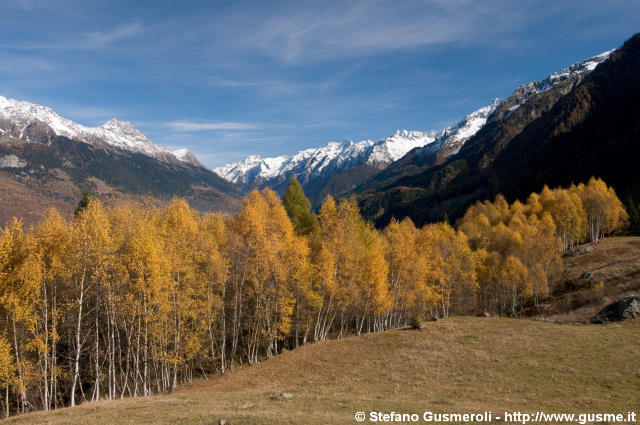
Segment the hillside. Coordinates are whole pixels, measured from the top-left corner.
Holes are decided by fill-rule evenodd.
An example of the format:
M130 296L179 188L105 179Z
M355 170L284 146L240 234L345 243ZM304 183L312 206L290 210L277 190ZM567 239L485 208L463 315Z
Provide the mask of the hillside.
M640 72L640 34L630 39L591 72L580 78L567 80L550 89L531 96L514 111L498 109L483 128L446 162L425 168L424 164L433 163L433 159L412 157L402 159L397 167L392 167L359 190L363 193L360 200L363 213L382 227L393 217L409 216L418 224L441 219L446 215L453 219L459 217L466 207L477 200L492 198L502 192L510 201L540 190L544 184L554 187L583 182L593 175L601 177L614 187L621 198L638 197L638 170L635 164L639 155L638 133L640 118L638 83Z
M580 322L587 321L607 304L623 297L640 293L640 237L614 237L605 239L597 245L585 244L580 249L593 249L582 255L564 257L563 262L563 272L561 277L554 285L552 291L552 302L548 305L549 310L545 312L551 320L567 322Z
M4 201L0 206L0 225L5 223L13 216L23 217L27 224L38 220L48 207L55 206L64 213L72 212L81 196L82 188L88 188L95 194L106 199L151 198L164 203L175 196L187 198L194 207L203 210L214 210L231 211L239 205L240 194L229 184L207 169L187 163L165 162L141 153L118 150L108 150L62 136L55 136L46 142L27 142L0 135L0 158L17 158L16 163L0 168L0 196Z
M418 331L398 330L313 344L274 357L262 363L184 388L170 395L96 403L50 413L42 412L10 419L9 424L110 424L114 423L159 424L212 424L223 418L233 424L351 424L356 411L444 412L517 411L542 410L546 412L626 412L640 410L640 377L637 361L640 355L640 321L606 325L559 325L528 320L468 318L452 318L433 323ZM278 395L283 392L292 392L293 398L286 400Z

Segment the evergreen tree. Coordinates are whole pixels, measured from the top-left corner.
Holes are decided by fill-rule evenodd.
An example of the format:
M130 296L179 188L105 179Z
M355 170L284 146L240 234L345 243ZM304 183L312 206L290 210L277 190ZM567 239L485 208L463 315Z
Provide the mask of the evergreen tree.
M75 210L74 211L74 216L76 217L83 211L87 208L92 198L90 191L86 188L84 188L82 194L82 196Z
M629 232L634 235L640 235L640 213L638 209L636 204L631 196L629 196L625 206L629 216Z
M288 215L292 222L296 233L301 236L311 235L317 232L319 228L318 220L315 214L311 212L311 205L295 176L291 180L284 196L283 202Z

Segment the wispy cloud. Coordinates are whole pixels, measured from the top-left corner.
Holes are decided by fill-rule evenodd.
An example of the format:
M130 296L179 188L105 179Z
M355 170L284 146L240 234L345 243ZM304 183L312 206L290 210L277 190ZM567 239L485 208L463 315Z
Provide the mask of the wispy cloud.
M206 122L184 121L173 121L165 124L165 126L170 128L175 131L209 131L224 130L228 131L235 130L249 130L258 129L257 125L251 123L237 122Z
M359 1L334 3L317 2L312 6L306 3L302 7L289 4L281 5L287 8L286 14L281 10L266 10L259 20L252 22L255 27L254 31L244 31L240 34L233 34L235 42L263 50L267 54L289 63L310 59L323 59L335 57L356 56L426 45L471 39L481 17L488 14L483 8L469 1L403 2L403 7L398 7L398 3L378 0Z
M345 2L319 0L311 3L286 1L270 3L268 7L251 6L253 10L238 5L219 15L209 28L210 49L220 52L218 46L233 47L232 51L240 55L253 51L276 59L288 64L296 64L349 57L360 57L383 53L449 43L464 43L495 42L516 34L525 24L544 18L549 11L558 9L553 0L533 0L529 2L506 2L502 0L408 0L401 2L386 0L356 0Z
M25 74L29 75L40 72L51 72L58 69L58 64L51 59L40 57L34 57L15 55L4 55L0 63L0 75L5 73L10 74L24 76Z
M27 11L31 11L40 9L57 10L64 6L64 0L15 0L15 5L20 8ZM70 2L66 2L68 7Z
M75 35L73 38L57 35L49 38L32 41L3 41L0 45L0 49L5 49L29 51L33 51L40 50L44 51L53 50L65 51L84 50L91 50L111 44L118 41L131 38L143 33L147 30L144 25L137 21L117 25L113 30L84 33L84 39L80 41L76 40Z
M87 43L92 46L103 46L111 43L117 41L133 37L143 32L145 27L139 22L135 21L133 22L125 23L117 26L112 30L100 32L94 32L87 34Z
M257 91L263 95L268 96L291 96L296 95L308 89L313 85L280 80L263 80L261 79L253 80L216 79L210 82L210 85L220 87L245 89Z

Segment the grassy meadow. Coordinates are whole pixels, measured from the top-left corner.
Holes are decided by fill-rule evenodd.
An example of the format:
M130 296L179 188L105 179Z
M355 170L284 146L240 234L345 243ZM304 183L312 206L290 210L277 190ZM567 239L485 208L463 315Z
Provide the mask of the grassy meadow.
M445 412L517 411L542 410L546 412L623 412L640 410L640 321L602 325L575 325L497 318L465 318L459 317L429 323L421 330L401 329L311 344L276 356L259 364L237 370L222 377L211 377L167 395L92 403L48 413L38 412L12 418L7 424L217 424L220 417L233 424L353 424L356 411L422 412L426 410ZM281 392L292 393L292 399L281 398Z

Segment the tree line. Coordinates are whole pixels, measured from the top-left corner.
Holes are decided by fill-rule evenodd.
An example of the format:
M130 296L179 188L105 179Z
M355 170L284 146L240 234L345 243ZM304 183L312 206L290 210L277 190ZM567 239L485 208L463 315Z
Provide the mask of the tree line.
M26 228L15 218L0 232L0 385L4 415L76 405L81 402L160 393L192 381L193 377L225 372L243 363L251 363L309 342L400 327L417 318L426 319L481 312L517 316L525 305L537 305L548 296L550 284L561 267L561 255L587 240L595 242L624 225L627 214L613 191L600 179L593 180L567 189L545 189L522 202L507 203L503 196L471 206L455 228L444 221L418 228L408 219L393 221L381 231L362 218L355 200L326 198L316 216L297 181L293 180L282 201L271 189L250 192L236 216L197 212L179 198L164 207L140 204L107 205L87 195L70 221L51 208L37 225Z

